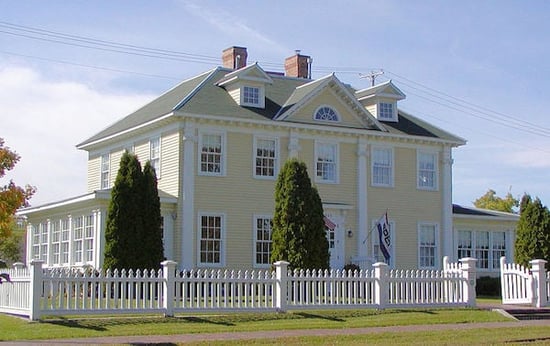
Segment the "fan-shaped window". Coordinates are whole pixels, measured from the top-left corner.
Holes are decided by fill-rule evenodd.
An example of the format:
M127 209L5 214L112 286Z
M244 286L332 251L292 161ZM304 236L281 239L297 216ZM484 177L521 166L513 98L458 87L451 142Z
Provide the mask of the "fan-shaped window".
M339 121L339 117L335 110L332 108L328 106L320 106L316 111L314 115L314 120L329 121L337 122Z

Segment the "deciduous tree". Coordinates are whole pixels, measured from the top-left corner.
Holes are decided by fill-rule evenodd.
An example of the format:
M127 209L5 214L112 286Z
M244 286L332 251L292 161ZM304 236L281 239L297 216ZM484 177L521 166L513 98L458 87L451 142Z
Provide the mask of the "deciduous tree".
M15 213L19 208L28 206L28 202L34 193L36 188L30 186L20 187L11 180L7 184L0 187L0 243L14 241L12 231L15 224L14 217ZM8 147L4 146L4 140L0 137L0 178L4 177L7 171L12 170L20 159L19 155ZM0 257L5 255L0 248Z
M514 198L510 192L503 198L497 196L495 190L489 189L485 194L474 201L474 206L478 208L487 209L506 212L513 213L515 207L518 207L519 203L518 199Z

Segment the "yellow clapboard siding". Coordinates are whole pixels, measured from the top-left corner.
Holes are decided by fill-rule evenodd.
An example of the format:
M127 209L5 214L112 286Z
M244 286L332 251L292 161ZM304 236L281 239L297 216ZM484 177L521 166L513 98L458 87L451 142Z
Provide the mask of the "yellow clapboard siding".
M163 134L161 137L160 172L160 176L158 182L158 188L161 190L174 196L179 196L179 186L180 178L179 180L180 168L179 159L180 143L179 138L181 137L179 131L171 131L173 132Z

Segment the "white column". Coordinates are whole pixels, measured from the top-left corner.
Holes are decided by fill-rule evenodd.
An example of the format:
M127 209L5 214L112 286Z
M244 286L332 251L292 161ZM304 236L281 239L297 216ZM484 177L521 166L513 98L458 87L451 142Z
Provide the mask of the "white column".
M103 259L105 238L104 234L105 234L103 227L103 214L101 209L93 210L94 220L94 255L93 264L95 268L101 268L103 264Z
M183 148L183 177L182 179L183 191L181 199L182 200L181 241L181 254L180 267L183 269L190 269L194 267L195 246L194 231L194 186L196 165L195 162L195 143L198 142L195 133L195 128L194 124L187 123L185 126L183 139L184 143Z
M359 138L357 152L357 204L357 226L358 228L356 232L357 236L356 238L357 246L357 256L362 257L366 257L368 254L368 243L367 241L369 228L368 225L367 198L367 179L368 181L367 172L367 163L368 153L367 144L365 140Z
M298 157L298 153L300 150L299 140L297 135L296 133L291 131L289 140L288 149L289 155L288 153L288 158L296 158Z
M453 261L455 261L457 256L455 252L453 238L453 226L452 203L452 166L453 162L451 148L450 146L445 146L443 151L442 164L442 181L441 185L442 193L442 251L442 256L448 256Z

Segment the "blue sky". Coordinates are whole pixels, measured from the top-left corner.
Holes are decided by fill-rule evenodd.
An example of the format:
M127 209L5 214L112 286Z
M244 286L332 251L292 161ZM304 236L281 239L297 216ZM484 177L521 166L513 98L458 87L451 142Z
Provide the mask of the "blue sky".
M358 88L368 87L370 81L360 76L381 68L385 73L377 81L391 80L408 96L398 107L469 141L467 145L454 150L453 195L455 203L469 205L491 187L502 197L509 191L517 198L526 192L550 204L550 185L547 178L550 165L550 43L550 2L545 1L265 1L0 1L0 135L23 159L2 182L12 178L17 184L34 184L39 190L30 203L37 205L83 194L86 190L86 153L75 148L77 144L183 80L221 64L221 50L234 45L248 47L248 62L258 61L266 70L282 71L284 59L297 49L313 58L313 77L317 78L335 72L339 79ZM132 54L107 42L164 50L163 59L142 51ZM101 40L94 50L83 39Z

